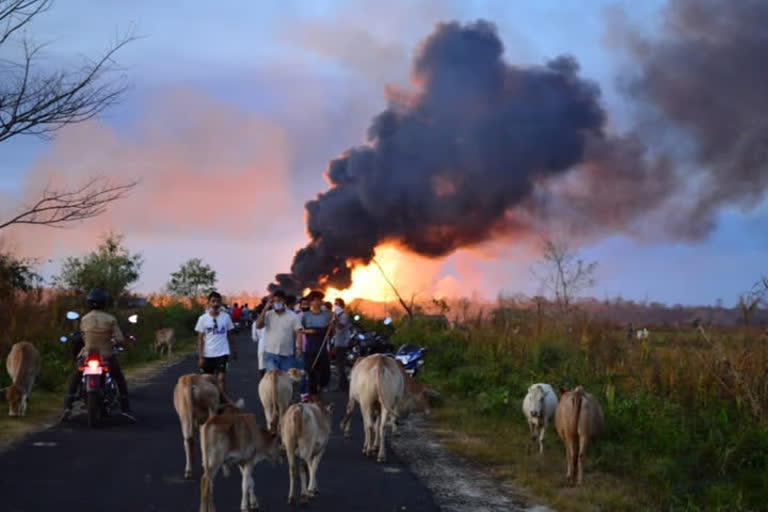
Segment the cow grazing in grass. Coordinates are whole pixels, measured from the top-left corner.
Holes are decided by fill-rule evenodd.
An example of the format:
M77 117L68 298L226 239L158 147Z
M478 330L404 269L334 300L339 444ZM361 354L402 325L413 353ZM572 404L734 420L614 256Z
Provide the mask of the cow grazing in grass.
M153 346L154 351L159 354L164 350L167 356L171 356L173 346L175 343L175 330L172 328L164 328L156 331L155 334L155 338Z
M226 403L220 407L219 412L207 420L200 429L200 434L204 474L201 479L201 499L200 512L215 512L213 497L214 480L219 470L223 468L225 475L229 474L226 464L237 464L240 468L242 476L242 486L241 507L242 511L259 509L258 500L255 494L252 476L253 466L264 459L279 463L282 459L279 437L262 428L253 414L243 413L241 409L242 401L237 404Z
M572 485L581 485L583 478L583 467L584 459L588 445L600 436L604 427L604 416L598 400L591 394L585 391L581 385L570 391L561 388L561 397L555 415L555 424L558 434L566 446L567 468L566 477Z
M333 411L333 404L325 404L318 401L314 403L302 403L291 405L285 413L281 426L281 437L285 447L289 471L289 489L288 504L295 504L295 476L297 469L300 474L301 486L300 502L305 503L319 491L317 479L317 470L327 445L331 429L331 422ZM298 458L298 469L296 463Z
M528 421L532 442L538 442L539 446L539 454L543 453L544 439L545 431L549 421L554 417L555 411L558 405L558 398L554 390L549 384L543 383L538 383L529 387L527 394L523 401L522 409Z
M40 371L40 354L33 344L23 341L13 345L6 361L6 368L11 378L12 384L6 388L6 394L9 405L9 416L25 416L27 408L28 398L31 393L34 383Z
M295 382L300 382L304 373L303 370L292 368L285 372L278 370L270 370L263 376L259 383L258 391L265 415L268 429L273 433L278 433L281 419L289 406L293 395L293 386Z

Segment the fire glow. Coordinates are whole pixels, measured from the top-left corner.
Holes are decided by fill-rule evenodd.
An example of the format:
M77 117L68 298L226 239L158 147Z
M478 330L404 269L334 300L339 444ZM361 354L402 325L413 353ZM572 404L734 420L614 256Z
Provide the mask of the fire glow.
M381 271L397 286L396 280L402 275L403 268L401 262L405 257L396 247L383 245L378 247L375 251L375 258L381 269L373 262L364 266L357 266L352 272L352 286L343 290L330 287L324 291L328 300L341 298L348 304L355 299L365 299L378 302L390 302L396 300L396 296L384 277Z

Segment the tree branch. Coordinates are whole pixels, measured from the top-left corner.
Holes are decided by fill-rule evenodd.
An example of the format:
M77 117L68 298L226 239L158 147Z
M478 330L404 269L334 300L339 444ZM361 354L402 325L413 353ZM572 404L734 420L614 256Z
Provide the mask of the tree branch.
M372 262L376 265L384 279L394 292L400 303L405 310L409 317L413 318L413 312L412 307L409 307L407 303L403 299L394 285L390 280L379 263L375 258L372 258Z
M81 221L95 217L105 212L109 204L125 197L138 185L139 181L134 181L124 184L113 184L107 179L103 177L89 179L81 188L70 191L53 191L45 190L37 202L22 209L22 211L8 220L0 223L0 230L14 224L43 225L60 228L70 223Z
M32 45L26 38L22 42L24 49L24 62L3 62L0 68L0 75L4 77L0 83L0 142L16 135L25 134L47 137L50 133L66 125L88 120L115 103L128 87L125 76L112 80L103 80L107 74L119 71L112 57L126 45L137 38L131 34L118 37L102 56L94 60L86 60L79 69L58 71L51 73L35 72L35 64L45 45ZM34 0L16 1L9 6L0 10L0 23L5 10L29 6ZM46 8L50 0L45 0ZM28 17L38 13L39 9Z
M52 4L52 0L0 0L0 34L0 44L4 43L12 34L27 24L35 16L49 9Z

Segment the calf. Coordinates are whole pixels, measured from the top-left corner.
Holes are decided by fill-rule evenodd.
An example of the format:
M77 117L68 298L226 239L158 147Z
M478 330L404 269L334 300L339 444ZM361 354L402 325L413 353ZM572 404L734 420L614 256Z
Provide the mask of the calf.
M6 368L13 382L6 390L6 394L9 405L9 416L26 416L27 402L35 380L40 371L40 355L35 346L28 342L22 341L13 345L6 361Z
M378 447L378 461L383 463L386 459L385 430L398 417L406 415L410 412L428 411L430 392L419 383L410 379L399 363L392 358L379 354L374 354L358 361L351 371L349 398L345 416L341 423L346 438L350 437L350 420L356 404L360 405L363 418L365 438L363 450L364 455L372 455Z
M588 444L600 436L604 427L604 416L599 403L593 395L585 391L581 385L570 391L561 390L561 398L556 410L555 421L556 430L566 446L567 468L566 477L572 485L581 485L583 478L583 468L584 458Z
M192 464L194 456L194 443L193 439L195 430L217 411L221 404L229 401L221 392L213 375L186 374L179 378L173 392L173 402L180 421L186 457L186 462L184 475L188 480L192 475Z
M175 330L172 328L164 328L156 331L155 334L155 338L153 348L156 353L160 353L164 348L167 356L172 356L172 348L175 342Z
M254 492L254 483L252 477L253 466L260 461L266 459L276 462L281 461L280 440L277 436L260 427L254 415L243 413L239 407L230 403L226 403L220 407L218 413L207 420L200 429L203 468L204 473L201 479L201 499L200 512L214 512L213 491L213 482L218 471L224 466L224 474L229 474L225 464L234 463L239 465L242 476L242 485L241 510L259 510L258 500Z
M317 470L327 445L331 429L331 420L334 407L332 403L327 405L320 402L315 403L301 403L290 406L286 412L281 427L281 436L286 450L289 472L289 489L288 504L295 504L295 475L297 468L300 475L301 483L300 503L306 503L310 497L314 497L318 493ZM296 458L300 460L296 469ZM307 485L307 472L309 477L309 485Z
M539 453L543 454L543 441L547 424L553 417L558 404L558 398L552 387L548 384L542 383L538 383L529 387L522 406L524 414L527 418L531 434L531 440L535 443L538 439L539 449Z

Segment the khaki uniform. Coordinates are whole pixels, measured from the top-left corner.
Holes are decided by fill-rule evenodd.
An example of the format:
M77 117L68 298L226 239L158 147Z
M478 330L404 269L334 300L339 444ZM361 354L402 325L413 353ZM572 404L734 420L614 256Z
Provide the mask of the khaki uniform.
M89 353L93 349L98 349L102 358L110 358L113 354L113 349L111 338L113 335L117 343L122 343L124 339L116 318L109 314L98 310L94 310L82 317L80 328L82 332L85 344L84 348L85 354Z

